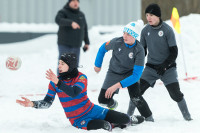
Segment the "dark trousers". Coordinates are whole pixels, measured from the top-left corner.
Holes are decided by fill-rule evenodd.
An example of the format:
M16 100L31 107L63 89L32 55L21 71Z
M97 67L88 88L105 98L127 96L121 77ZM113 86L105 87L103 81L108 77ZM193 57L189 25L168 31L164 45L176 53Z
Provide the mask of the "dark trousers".
M130 95L130 100L134 103L141 115L145 117L146 118L152 115L152 113L147 103L143 97L142 96L140 91L139 84L137 81L136 83L128 87L129 97Z
M105 129L106 130L108 122L111 124L115 125L115 126L123 128L127 126L130 122L130 117L127 115L123 113L112 110L109 110L104 120L92 120L88 123L87 128L87 130L101 129Z
M106 97L105 99L105 94L106 90L105 89L101 89L98 99L98 101L99 103L108 107L114 104L114 100L113 99L114 93L113 93L111 98L107 99Z
M174 83L169 84L164 87L166 87L168 92L170 96L174 101L179 102L182 100L184 95L183 94L180 90L179 84L178 82L174 82ZM145 92L150 86L150 84L146 81L144 79L140 79L140 86L141 94L143 95Z
M151 110L150 110L148 105L144 98L142 97L140 91L139 87L139 83L137 81L136 83L128 87L128 90L131 101L133 102L138 109L138 110L142 116L144 116L146 118L152 115L152 114ZM113 98L114 94L112 96L110 99L105 98L105 94L106 90L105 89L101 89L101 91L99 95L98 100L100 104L104 104L108 106L113 104L114 102Z

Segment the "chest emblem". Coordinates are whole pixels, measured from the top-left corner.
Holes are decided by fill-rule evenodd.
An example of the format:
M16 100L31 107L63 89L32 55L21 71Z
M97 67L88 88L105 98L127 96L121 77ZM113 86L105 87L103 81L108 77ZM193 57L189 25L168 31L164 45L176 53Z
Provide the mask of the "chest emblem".
M164 32L163 31L159 31L158 34L161 38L164 34Z
M118 48L119 53L121 50L121 48Z
M150 32L147 33L149 37L150 33Z
M129 54L129 58L132 59L133 57L133 52L130 52Z

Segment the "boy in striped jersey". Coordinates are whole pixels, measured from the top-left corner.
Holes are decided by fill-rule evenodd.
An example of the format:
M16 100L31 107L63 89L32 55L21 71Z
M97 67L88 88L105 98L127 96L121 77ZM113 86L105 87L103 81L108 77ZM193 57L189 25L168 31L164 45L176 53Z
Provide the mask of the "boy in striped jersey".
M39 109L49 108L53 102L57 93L59 99L67 117L73 126L79 128L87 130L104 129L110 131L112 130L113 126L111 123L122 128L125 127L131 123L136 124L140 123L144 121L143 117L137 116L130 120L130 118L126 114L106 109L92 103L89 99L87 95L87 76L77 70L77 60L75 54L64 54L60 57L59 64L59 75L58 77L53 73L51 69L47 70L46 74L46 78L50 80L50 84L49 85L47 94L44 100L36 101L31 101L23 96L22 99L24 100L16 100L16 102L23 106L28 107L33 107Z

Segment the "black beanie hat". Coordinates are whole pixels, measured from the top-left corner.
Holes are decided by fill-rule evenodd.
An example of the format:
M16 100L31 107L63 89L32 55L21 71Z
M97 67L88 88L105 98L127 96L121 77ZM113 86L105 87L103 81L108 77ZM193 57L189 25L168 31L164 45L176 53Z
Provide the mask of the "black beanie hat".
M158 17L161 17L161 10L159 6L159 5L152 3L154 4L150 4L147 8L146 7L145 14L148 13L152 14Z
M78 67L77 64L77 58L75 54L71 53L65 53L61 55L60 60L64 61L69 67L69 70L68 71L70 72L74 69Z
M68 3L69 3L73 0L69 0ZM78 0L78 1L79 1L80 0Z

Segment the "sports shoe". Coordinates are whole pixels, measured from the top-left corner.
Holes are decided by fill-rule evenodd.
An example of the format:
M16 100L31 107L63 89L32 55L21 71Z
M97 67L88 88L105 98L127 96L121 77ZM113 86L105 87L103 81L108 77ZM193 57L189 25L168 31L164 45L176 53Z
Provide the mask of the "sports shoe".
M108 106L110 105L106 106L111 110L115 110L117 108L118 104L118 103L115 99L113 105Z
M106 121L104 124L104 125L103 129L108 131L111 132L113 127L111 123L110 125L110 123Z
M131 125L133 126L141 123L144 122L145 118L142 116L136 115L134 115L130 117L131 119Z
M152 122L154 122L154 119L152 115L150 116L146 118L145 117L145 121Z
M185 116L184 118L186 121L190 121L193 120L190 115L189 116Z

